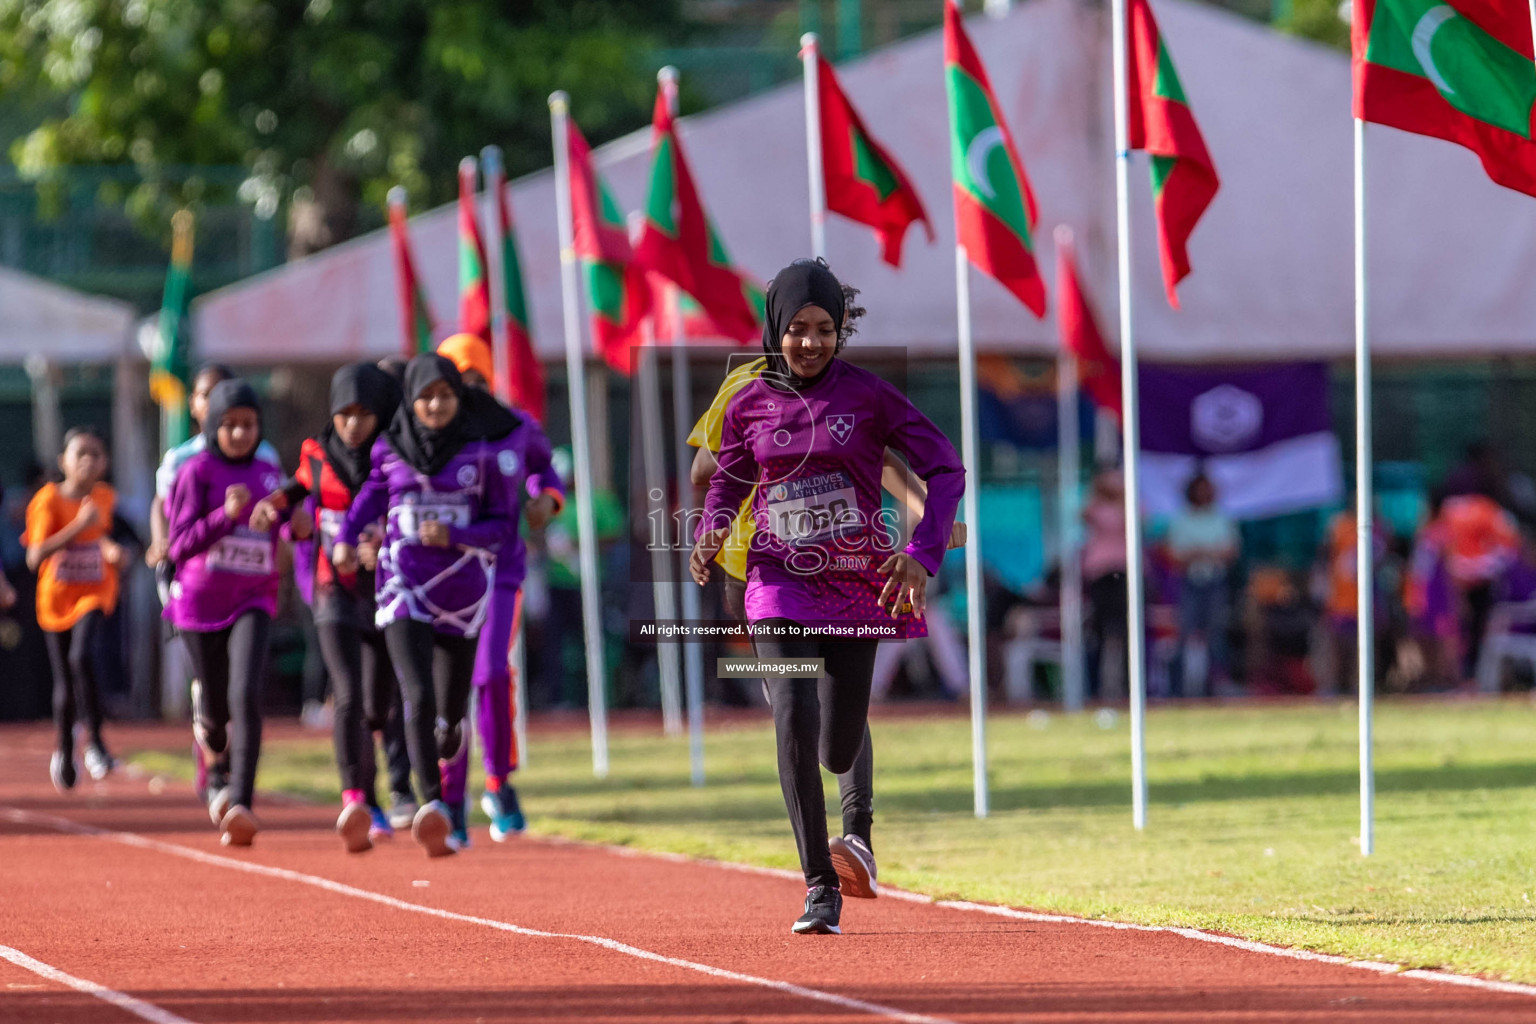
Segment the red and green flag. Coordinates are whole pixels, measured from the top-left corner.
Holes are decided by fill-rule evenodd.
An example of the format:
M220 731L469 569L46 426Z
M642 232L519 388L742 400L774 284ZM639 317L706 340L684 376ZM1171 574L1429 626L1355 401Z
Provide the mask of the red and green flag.
M1106 343L1095 314L1081 287L1075 265L1075 254L1070 235L1058 228L1057 246L1057 269L1055 313L1063 348L1076 358L1079 383L1096 405L1114 413L1117 418L1122 414L1119 362Z
M182 209L172 217L172 251L166 279L158 327L158 343L151 369L149 384L152 397L163 410L166 428L165 447L170 448L185 441L189 434L188 396L191 382L190 344L188 322L194 242L194 219L190 210Z
M433 317L417 272L408 239L406 193L403 188L397 186L390 189L388 196L389 226L397 273L397 282L403 329L403 353L406 358L432 351Z
M465 157L459 164L458 224L459 332L477 335L491 345L491 306L486 253L477 218L475 196L476 192L477 162L473 157Z
M504 284L505 332L503 358L497 360L495 390L499 397L543 423L546 411L545 384L542 367L533 351L528 308L510 206L510 190L498 151L494 160L487 160L489 175L488 186L496 198L497 226Z
M1158 224L1159 249L1166 293L1172 307L1179 308L1175 286L1191 272L1186 246L1190 235L1219 187L1217 175L1147 0L1130 0L1128 7L1128 143L1131 150L1147 150L1151 159L1151 179Z
M664 89L659 89L653 115L653 155L642 236L635 250L635 260L647 270L671 281L698 302L721 336L745 343L757 341L761 335L760 289L732 265L722 242L706 214L678 138Z
M1456 143L1476 153L1493 182L1536 196L1536 139L1532 132L1532 115L1536 100L1536 67L1533 58L1530 12L1527 5L1491 0L1354 0L1352 27L1355 117Z
M934 240L934 231L919 197L903 170L868 132L844 92L830 63L817 51L814 55L817 65L821 147L827 209L873 228L881 244L881 257L892 266L900 266L901 249L907 227L915 221L925 225L930 243Z
M965 32L958 7L946 0L944 30L945 73L951 130L951 157L957 236L972 265L1000 282L1037 316L1043 316L1046 308L1045 290L1035 259L1032 237L1037 220L1036 203L1024 169L981 62Z
M651 309L651 290L633 252L624 217L607 186L595 169L590 148L573 119L567 121L568 159L573 226L573 250L580 261L593 318L593 334L598 351L608 365L627 375L631 372L630 348L641 343L645 317Z

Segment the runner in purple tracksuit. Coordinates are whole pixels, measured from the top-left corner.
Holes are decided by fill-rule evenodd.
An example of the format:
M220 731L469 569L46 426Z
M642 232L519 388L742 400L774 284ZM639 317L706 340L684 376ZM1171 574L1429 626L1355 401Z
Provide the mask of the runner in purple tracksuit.
M964 487L964 468L948 439L898 390L871 373L835 357L846 338L847 304L842 286L822 261L800 260L781 271L768 288L764 344L770 363L761 377L741 389L726 408L720 449L690 570L702 586L744 498L757 486L752 508L757 526L747 560L746 616L762 659L825 659L821 678L768 676L775 721L780 779L808 888L804 914L792 928L797 933L838 933L841 905L839 874L828 839L819 762L836 775L848 772L861 752L867 724L871 679L877 639L926 635L921 621L927 579L939 569ZM928 488L925 513L904 551L894 551L894 522L881 515L880 482L885 448L900 451ZM855 833L836 841L842 859L864 860L869 836Z
M486 781L480 807L491 820L490 835L498 842L525 829L525 819L509 775L518 767L512 704L513 682L509 663L510 649L516 626L521 587L526 574L526 551L521 536L515 533L498 554L485 628L480 635L473 678ZM526 415L509 435L493 442L512 508L526 500L524 514L534 528L540 527L564 505L564 486L550 463L551 445L539 425ZM469 762L467 745L445 765L443 776L443 798L454 815L455 831L463 842L466 836L463 809Z
M497 552L516 535L516 509L503 478L517 470L486 437L508 435L518 419L488 396L464 387L456 367L441 355L418 355L406 368L402 404L372 452L372 470L341 526L331 561L343 575L357 571L356 545L365 528L387 512L386 536L376 567L377 622L383 632L405 699L408 741L423 803L413 823L413 835L432 857L456 852L451 821L443 802L439 758L451 758L463 743L462 722L467 709L478 637L486 621Z
M247 382L233 378L217 384L210 395L204 425L207 447L188 461L178 474L168 502L168 557L178 566L163 616L176 626L192 660L196 682L193 693L194 734L210 763L229 751L231 765L229 792L224 799L209 799L216 813L224 845L249 846L258 827L251 811L261 736L260 695L268 651L268 633L278 593L277 549L279 525L288 514L277 511L267 498L283 483L280 468L256 456L262 430L256 395ZM293 515L292 534L301 539L310 535L311 525L303 513Z

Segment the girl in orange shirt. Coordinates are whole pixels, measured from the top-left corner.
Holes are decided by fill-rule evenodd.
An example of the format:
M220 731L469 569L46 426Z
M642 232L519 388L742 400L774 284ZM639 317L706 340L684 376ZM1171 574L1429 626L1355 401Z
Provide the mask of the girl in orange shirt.
M74 727L79 716L89 733L84 763L93 779L103 779L115 765L101 738L102 721L93 661L95 640L104 616L113 612L118 598L118 571L125 551L109 538L115 500L114 488L101 481L109 464L104 441L91 427L76 427L67 432L59 462L64 482L45 484L31 500L26 514L27 567L37 573L36 618L45 635L54 677L53 708L58 742L50 763L50 776L61 794L75 787L78 775L74 759Z

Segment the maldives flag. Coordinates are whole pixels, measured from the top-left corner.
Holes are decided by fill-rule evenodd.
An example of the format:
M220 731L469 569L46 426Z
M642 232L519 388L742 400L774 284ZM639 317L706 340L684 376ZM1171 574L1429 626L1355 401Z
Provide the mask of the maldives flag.
M408 239L406 191L397 185L388 192L388 209L390 233L397 271L398 293L402 316L403 336L403 354L406 358L432 351L433 318L415 266Z
M592 309L594 341L606 363L626 375L630 373L630 349L641 342L644 320L651 307L651 292L645 273L634 257L624 218L605 182L596 173L588 143L573 120L567 120L568 158L573 222L573 249L582 266L588 299Z
M486 252L478 224L475 206L477 163L473 157L464 157L459 167L458 227L459 243L459 332L477 335L491 345L491 331L489 282L486 270Z
M698 302L722 336L750 344L760 338L761 320L753 299L753 284L732 266L729 257L704 209L674 127L665 91L659 89L653 115L653 157L646 203L644 229L634 259L646 269L672 281Z
M872 227L881 243L881 257L888 263L899 268L901 248L906 230L916 220L924 224L931 244L935 234L919 197L903 170L869 134L843 91L830 64L817 51L814 56L817 64L821 146L827 209Z
M1151 158L1151 179L1158 224L1159 247L1166 292L1171 306L1179 308L1175 285L1191 272L1186 248L1189 236L1218 189L1218 178L1147 0L1130 0L1128 8L1128 129L1130 150L1146 150Z
M546 407L543 368L533 353L529 316L510 207L510 188L506 182L504 170L498 158L488 183L496 198L497 226L500 243L506 313L504 354L497 368L496 393L505 401L526 412L540 423L544 422Z
M1533 63L1530 13L1527 5L1489 0L1354 0L1352 43L1354 82L1353 114L1358 118L1460 144L1477 153L1489 177L1498 184L1536 196L1536 146L1532 133L1532 113L1536 100L1536 67Z
M1037 316L1044 316L1046 305L1044 285L1037 268L1031 237L1038 217L1034 196L984 69L963 27L959 9L946 0L944 29L945 71L951 130L951 157L957 236L972 264L1004 285Z
M1122 413L1119 363L1106 344L1094 313L1081 288L1075 266L1075 254L1071 239L1058 229L1057 251L1056 315L1063 348L1074 356L1077 362L1079 383L1096 405L1120 417Z

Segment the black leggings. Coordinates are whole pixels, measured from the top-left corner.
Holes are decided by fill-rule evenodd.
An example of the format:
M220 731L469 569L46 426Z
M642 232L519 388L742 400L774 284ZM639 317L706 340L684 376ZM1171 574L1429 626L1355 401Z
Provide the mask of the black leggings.
M437 633L431 625L406 618L389 623L383 630L388 652L398 677L404 702L406 739L417 778L419 796L424 803L441 800L441 776L436 729L439 723L461 723L467 714L478 640Z
M74 751L74 728L78 718L86 727L91 745L103 747L101 733L102 722L94 660L95 642L103 621L103 612L93 609L80 618L70 630L44 633L53 673L53 712L57 735L57 749L70 759Z
M838 777L843 815L843 830L870 842L873 801L873 757L867 717L877 641L818 638L797 639L757 636L753 647L758 658L824 658L825 674L821 679L768 677L767 687L775 724L779 775L807 886L839 885L828 847L825 799L820 769L822 765ZM791 619L763 619L754 625L777 627L791 625Z
M201 690L192 710L215 752L227 749L230 767L231 804L252 807L262 728L260 705L268 655L271 618L263 611L251 610L241 614L231 626L215 632L180 631Z
M316 626L321 653L333 685L333 739L342 790L360 790L375 804L376 764L372 732L385 729L390 711L397 702L395 673L381 632L362 629L346 621L319 621ZM407 759L402 789L409 791L409 763ZM391 785L397 783L392 764Z

